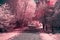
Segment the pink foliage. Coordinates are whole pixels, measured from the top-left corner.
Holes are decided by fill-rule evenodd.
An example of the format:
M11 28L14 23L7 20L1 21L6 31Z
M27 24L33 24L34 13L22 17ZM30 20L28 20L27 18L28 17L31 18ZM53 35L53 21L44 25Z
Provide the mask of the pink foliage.
M0 6L0 28L2 28L7 29L5 30L11 29L15 27L15 24L13 26L13 23L15 23L16 22L15 15L12 15L12 13L10 9L8 8L10 8L9 4L6 3ZM12 23L12 24L11 24L11 23Z
M36 5L34 1L35 0L18 0L17 5L17 19L20 20L21 19L28 20L32 19L32 17L36 16L34 15L36 7Z

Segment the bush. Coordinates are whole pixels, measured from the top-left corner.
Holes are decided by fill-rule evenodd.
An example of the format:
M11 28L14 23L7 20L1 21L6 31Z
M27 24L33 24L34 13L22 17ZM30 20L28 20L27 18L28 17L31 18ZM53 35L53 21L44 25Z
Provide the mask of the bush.
M16 18L15 20L15 15L10 14L12 13L10 9L9 10L10 6L9 5L5 3L6 4L1 5L0 8L0 28L3 28L7 30L7 32L10 28L11 29L15 27Z

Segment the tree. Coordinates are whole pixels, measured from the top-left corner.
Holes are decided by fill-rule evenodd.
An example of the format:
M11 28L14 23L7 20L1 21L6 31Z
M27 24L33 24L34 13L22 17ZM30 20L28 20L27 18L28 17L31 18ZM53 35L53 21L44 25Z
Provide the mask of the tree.
M12 13L10 9L8 8L10 8L9 4L6 3L0 6L0 28L2 28L4 30L9 31L10 28L10 30L13 29L15 26L14 22L15 23L16 22L15 15L10 14Z
M45 15L46 14L45 11L47 7L46 1L44 0L37 0L39 1L35 4L37 4L36 7L35 16L36 14L35 19L36 19L41 23L43 24L43 30L44 28L44 27L46 23L45 24L46 20Z
M17 11L17 15L16 16L18 21L22 20L25 24L26 21L30 22L32 19L33 16L34 18L35 8L36 10L36 5L34 1L35 0L18 0L17 5L17 9L16 7Z

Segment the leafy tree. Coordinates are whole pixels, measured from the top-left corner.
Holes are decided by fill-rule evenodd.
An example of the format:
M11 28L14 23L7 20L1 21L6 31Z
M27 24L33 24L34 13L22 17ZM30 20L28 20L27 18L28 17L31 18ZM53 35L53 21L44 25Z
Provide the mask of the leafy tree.
M10 6L6 3L0 6L0 28L3 28L4 31L4 29L8 31L10 29L14 28L15 26L14 22L15 23L16 22L15 15L10 14L12 13L10 9L9 10Z
M17 5L17 16L16 14L18 21L22 20L24 24L25 23L26 25L26 22L30 22L32 19L33 16L34 18L35 8L36 10L36 5L34 1L35 0L18 0Z

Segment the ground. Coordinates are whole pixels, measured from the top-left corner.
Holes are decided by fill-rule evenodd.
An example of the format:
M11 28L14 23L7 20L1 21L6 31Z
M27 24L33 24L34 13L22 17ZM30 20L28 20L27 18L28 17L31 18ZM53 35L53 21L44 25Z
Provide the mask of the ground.
M14 30L16 31L5 33L0 33L0 40L60 40L60 33L56 33L54 34L50 33L46 33L36 32L37 33L33 32L21 32L20 28L18 32L17 30L19 29Z

